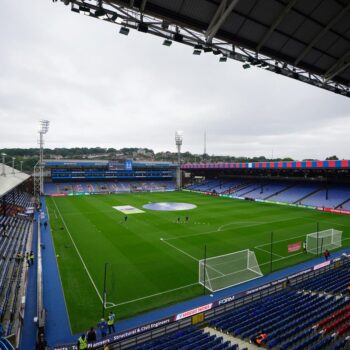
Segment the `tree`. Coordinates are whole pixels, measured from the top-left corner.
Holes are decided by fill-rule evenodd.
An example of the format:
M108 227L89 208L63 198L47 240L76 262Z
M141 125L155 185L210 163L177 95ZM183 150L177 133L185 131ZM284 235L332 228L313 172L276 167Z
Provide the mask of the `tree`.
M339 160L339 158L335 155L329 157L327 157L326 160Z

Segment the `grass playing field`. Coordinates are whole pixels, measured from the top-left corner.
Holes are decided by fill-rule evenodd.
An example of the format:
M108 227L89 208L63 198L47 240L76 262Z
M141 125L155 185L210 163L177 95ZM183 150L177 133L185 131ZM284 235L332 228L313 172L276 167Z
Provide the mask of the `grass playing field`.
M343 246L348 244L350 238L349 217L340 215L320 212L312 210L208 196L186 192L172 192L170 193L154 193L103 195L47 198L51 226L64 293L73 332L80 331L96 324L101 316L105 263L108 263L107 274L107 300L119 319L195 297L203 294L203 287L198 284L198 260L203 258L204 246L207 245L207 257L222 255L249 248L255 252L263 274L270 272L270 232L274 232L273 259L273 271L316 257L314 255L297 252L288 254L287 245L304 239L307 233L315 232L318 221L320 230L332 228L343 231ZM112 206L129 205L142 210L142 206L150 202L182 202L196 204L197 208L189 211L167 212L144 210L144 213L128 215L128 220L124 223L124 215ZM185 224L184 219L187 214L191 219ZM181 223L176 222L180 215Z

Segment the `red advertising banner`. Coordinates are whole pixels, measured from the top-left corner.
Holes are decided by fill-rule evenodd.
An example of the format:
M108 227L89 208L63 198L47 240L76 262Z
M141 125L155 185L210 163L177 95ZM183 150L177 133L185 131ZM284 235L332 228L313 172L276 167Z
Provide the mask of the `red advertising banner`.
M297 243L289 244L288 247L288 253L296 252L297 251L301 250L302 244L302 242L295 242Z

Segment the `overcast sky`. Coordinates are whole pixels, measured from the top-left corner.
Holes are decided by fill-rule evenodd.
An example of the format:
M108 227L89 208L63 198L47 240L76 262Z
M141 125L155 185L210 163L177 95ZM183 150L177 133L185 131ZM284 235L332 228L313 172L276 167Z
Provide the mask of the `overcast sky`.
M241 63L229 60L225 63L218 63L218 57L211 54L193 56L191 48L175 43L170 47L163 46L160 38L134 31L127 36L120 35L118 26L74 13L60 2L54 3L50 0L1 1L0 22L0 147L36 147L39 119L51 120L50 132L46 135L46 147L98 146L103 147L148 147L156 151L175 150L174 133L177 128L184 131L183 150L203 154L203 132L207 129L207 153L240 156L258 156L291 157L295 159L314 158L321 159L334 154L341 158L350 158L349 136L350 132L350 99L256 68L244 70Z

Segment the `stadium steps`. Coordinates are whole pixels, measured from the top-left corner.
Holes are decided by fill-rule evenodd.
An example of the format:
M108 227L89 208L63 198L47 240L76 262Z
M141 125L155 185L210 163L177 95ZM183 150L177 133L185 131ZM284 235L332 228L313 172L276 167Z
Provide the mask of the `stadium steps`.
M244 182L243 183L237 184L224 191L223 194L234 194L235 192L245 188L249 186L251 184Z
M295 186L294 182L293 184L288 186L281 190L275 193L270 195L263 199L266 200L271 199L271 198L284 192Z
M250 343L243 340L239 338L234 337L231 335L222 332L216 329L209 327L204 327L204 332L211 334L209 335L214 335L218 337L222 337L224 341L224 342L229 341L230 341L232 345L238 344L238 349L242 349L253 350L259 349L260 348L255 345Z
M319 188L302 197L292 203L294 204L298 204L298 203L303 201L308 198L321 191L326 187L324 186L323 186Z
M347 199L335 207L335 209L340 209L340 207L344 205L345 204L346 204L350 203L350 198Z
M264 183L264 185L260 185L256 187L254 187L254 188L249 190L249 191L243 193L239 196L244 196L260 188L265 185Z

